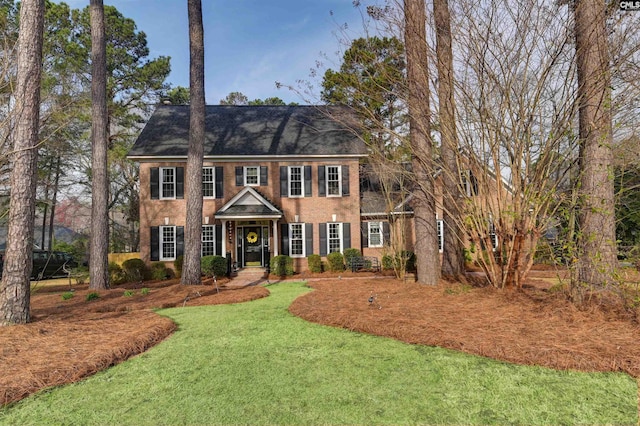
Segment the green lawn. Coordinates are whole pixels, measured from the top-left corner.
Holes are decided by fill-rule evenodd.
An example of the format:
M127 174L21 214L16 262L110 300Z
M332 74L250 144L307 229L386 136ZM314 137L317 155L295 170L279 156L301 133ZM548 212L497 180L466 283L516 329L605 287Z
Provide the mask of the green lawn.
M166 341L146 353L77 384L42 392L0 412L0 424L152 424L546 424L637 424L637 386L635 380L624 374L587 374L517 366L437 348L404 344L396 341L308 323L289 314L286 309L293 299L307 290L301 283L271 285L272 296L244 304L171 309L160 311L179 323L179 330Z

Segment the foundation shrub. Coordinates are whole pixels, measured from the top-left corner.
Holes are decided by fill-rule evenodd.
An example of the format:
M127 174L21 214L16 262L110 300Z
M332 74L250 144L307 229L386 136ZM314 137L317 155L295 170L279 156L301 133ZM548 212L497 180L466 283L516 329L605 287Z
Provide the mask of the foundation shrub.
M307 257L308 264L308 268L311 273L321 273L322 271L322 263L321 256L317 254L312 254Z
M347 269L351 268L352 261L354 258L361 257L362 255L359 249L355 248L349 248L344 250L343 255L344 255L344 259Z
M138 258L132 258L134 259L129 259L123 262L122 267L124 271L127 282L138 281L142 281L150 278L150 270L142 260Z
M175 277L180 279L181 275L183 266L184 257L185 256L181 255L174 260L174 265Z
M382 256L382 268L385 270L393 270L400 269L400 266L404 263L405 267L405 271L415 271L416 263L415 256L414 252L410 251L400 251L396 256L386 255Z
M171 278L174 274L172 269L166 267L166 265L162 262L153 262L151 265L151 269L150 273L151 279L156 280L163 280Z
M331 272L339 272L344 271L344 257L342 253L336 252L327 254L327 259L328 267Z
M201 258L201 270L202 274L208 277L221 277L226 276L227 272L227 262L226 258L219 256L212 256L205 256Z
M272 274L282 276L289 276L294 274L293 266L293 261L291 257L286 255L279 255L272 258L270 262L270 269Z
M118 263L114 262L108 262L108 268L109 280L111 284L119 284L124 283L126 279L124 270Z

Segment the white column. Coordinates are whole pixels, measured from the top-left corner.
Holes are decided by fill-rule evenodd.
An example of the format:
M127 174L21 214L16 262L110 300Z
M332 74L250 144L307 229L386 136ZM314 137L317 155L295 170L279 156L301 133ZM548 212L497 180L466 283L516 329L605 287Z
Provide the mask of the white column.
M277 224L278 220L276 219L272 219L273 225L273 251L273 255L274 257L279 255L278 248L279 244L278 243L278 229Z
M227 232L227 228L226 226L227 222L226 220L222 220L222 230L221 234L222 238L221 245L222 257L226 257L226 250Z

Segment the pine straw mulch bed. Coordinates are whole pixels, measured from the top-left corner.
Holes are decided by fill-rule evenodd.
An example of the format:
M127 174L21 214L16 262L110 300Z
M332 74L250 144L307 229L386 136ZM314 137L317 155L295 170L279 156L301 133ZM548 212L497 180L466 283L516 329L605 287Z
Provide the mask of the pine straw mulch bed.
M487 287L478 287L442 281L439 286L427 286L388 279L366 280L310 281L308 285L315 290L295 300L288 311L309 321L392 338L411 343L442 347L520 364L584 371L621 371L640 378L640 328L635 314L612 304L610 299L602 299L582 310L578 309L559 292L548 291L549 283L542 278L532 278L522 291L503 291Z
M219 281L220 294L210 282L204 281L202 286L181 286L178 280L123 284L106 291L98 291L100 298L88 302L85 297L91 292L86 285L74 285L74 298L63 300L61 294L69 290L69 286L40 286L31 297L31 309L32 323L4 328L0 329L0 406L17 401L39 390L49 387L74 382L143 352L166 338L177 328L169 318L155 314L151 309L173 307L236 303L252 300L267 296L269 292L265 287L248 287L240 289L224 288L224 282ZM149 294L141 294L141 288L149 288ZM124 296L125 290L130 290L134 295Z

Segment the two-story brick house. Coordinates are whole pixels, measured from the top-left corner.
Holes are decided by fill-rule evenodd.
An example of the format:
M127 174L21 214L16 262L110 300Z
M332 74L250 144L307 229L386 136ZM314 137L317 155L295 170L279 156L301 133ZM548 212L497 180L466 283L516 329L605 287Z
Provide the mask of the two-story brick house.
M362 221L366 214L361 211L360 164L367 155L367 149L354 130L358 126L348 109L337 107L300 106L207 106L204 148L202 255L230 256L242 267L267 265L270 257L285 253L294 259L294 267L299 271L307 268L306 257L311 254L325 255L351 247L366 248L372 242L381 247L388 235L388 227L379 217ZM129 153L129 158L140 164L140 246L142 260L171 262L182 253L186 208L184 176L187 156L189 128L189 106L158 106Z

